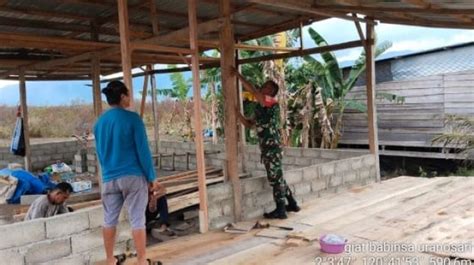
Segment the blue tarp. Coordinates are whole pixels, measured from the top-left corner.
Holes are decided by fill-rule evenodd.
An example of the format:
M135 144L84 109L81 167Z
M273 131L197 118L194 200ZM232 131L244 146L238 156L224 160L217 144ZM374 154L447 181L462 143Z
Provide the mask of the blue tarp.
M11 198L6 201L10 204L16 204L20 203L20 199L22 195L41 194L46 193L49 188L54 188L55 184L51 182L48 175L44 176L45 175L40 175L40 179L31 174L30 172L20 169L21 170L12 170L10 175L18 179L18 183L15 192Z

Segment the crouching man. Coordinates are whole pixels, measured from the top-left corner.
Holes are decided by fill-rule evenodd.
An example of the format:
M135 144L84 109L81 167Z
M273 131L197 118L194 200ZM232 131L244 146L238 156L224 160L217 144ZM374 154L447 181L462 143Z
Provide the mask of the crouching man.
M30 220L40 218L44 218L54 216L59 214L68 213L69 211L65 203L68 199L73 190L72 186L69 183L64 182L60 183L52 190L47 194L41 196L34 201L31 205L25 217L25 220Z

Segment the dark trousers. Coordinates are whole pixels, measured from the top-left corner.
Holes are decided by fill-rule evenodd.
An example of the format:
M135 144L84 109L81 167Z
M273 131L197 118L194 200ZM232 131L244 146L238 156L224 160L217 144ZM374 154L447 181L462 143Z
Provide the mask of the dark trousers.
M166 196L160 197L162 198L157 199L157 208L155 212L150 212L148 208L148 206L146 210L146 223L148 223L152 221L157 219L158 213L159 215L159 219L160 223L169 226L169 222L168 224L169 219L168 206Z

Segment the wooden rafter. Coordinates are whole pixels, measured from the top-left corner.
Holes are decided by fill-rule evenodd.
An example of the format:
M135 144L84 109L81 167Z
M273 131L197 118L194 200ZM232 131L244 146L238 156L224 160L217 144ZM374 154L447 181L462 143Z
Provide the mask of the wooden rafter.
M249 0L250 2L268 6L273 7L278 7L283 8L289 10L296 11L304 14L309 15L320 17L335 17L347 20L354 21L358 21L368 23L375 23L372 21L368 21L364 19L359 18L355 18L347 15L343 13L331 11L321 11L313 7L313 0L301 0L297 1L291 0Z

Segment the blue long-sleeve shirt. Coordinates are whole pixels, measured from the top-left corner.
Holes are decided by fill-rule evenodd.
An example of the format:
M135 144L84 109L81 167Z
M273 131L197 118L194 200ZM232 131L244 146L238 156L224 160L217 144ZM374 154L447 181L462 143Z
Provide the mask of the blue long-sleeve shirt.
M112 108L101 115L94 126L94 131L96 146L96 150L102 171L102 178L104 183L121 177L130 176L145 176L148 182L153 182L156 178L152 159L144 124L137 113L126 110L121 107Z

